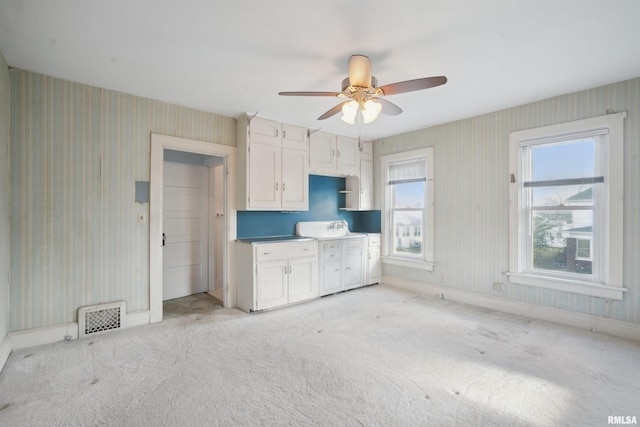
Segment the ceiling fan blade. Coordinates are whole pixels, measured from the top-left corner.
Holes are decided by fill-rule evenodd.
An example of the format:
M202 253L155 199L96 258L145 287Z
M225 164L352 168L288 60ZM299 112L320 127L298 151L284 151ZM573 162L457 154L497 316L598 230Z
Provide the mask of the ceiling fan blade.
M344 105L352 100L347 100L335 106L323 114L317 119L319 120L323 120L328 118L338 113L342 110L343 105Z
M341 93L335 92L279 92L279 95L286 96L337 96Z
M390 95L414 91L425 89L441 85L447 83L447 78L444 76L439 76L435 77L431 77L405 81L382 86L380 88L384 93L384 95Z
M394 116L398 115L404 111L401 108L394 104L382 98L376 98L375 101L380 103L382 107L381 112L382 113L388 115Z
M351 86L366 87L371 87L371 78L372 76L370 59L366 56L362 55L352 55L349 60L348 69L349 82Z

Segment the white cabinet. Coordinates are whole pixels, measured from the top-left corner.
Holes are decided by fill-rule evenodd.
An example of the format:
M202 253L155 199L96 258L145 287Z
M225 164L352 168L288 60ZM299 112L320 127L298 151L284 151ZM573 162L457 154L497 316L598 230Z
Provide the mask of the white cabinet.
M320 241L320 286L319 293L321 296L359 287L364 285L365 268L364 261L364 237L351 238Z
M315 132L310 134L309 139L309 154L310 170L313 172L325 172L329 171L334 172L336 171L335 135L323 132Z
M237 301L238 307L246 311L258 311L281 306L314 298L318 296L318 272L317 243L314 239L313 240L296 241L257 243L238 241L236 245L237 261Z
M365 285L375 284L380 282L381 274L380 252L381 248L380 243L380 234L374 233L368 234L367 241L367 249Z
M371 160L362 159L360 162L360 172L358 176L348 176L346 179L346 190L345 209L349 210L364 211L373 209L373 195L374 191L373 180L373 161Z
M249 120L242 116L238 121L238 204L240 210L308 210L308 140L306 128L281 123L256 117Z
M358 139L331 134L323 132L315 132L310 135L309 140L309 155L310 171L319 175L338 176L344 176L357 175L359 171L359 154Z
M358 139L338 135L336 138L336 167L339 174L344 175L358 175L359 169L359 154Z

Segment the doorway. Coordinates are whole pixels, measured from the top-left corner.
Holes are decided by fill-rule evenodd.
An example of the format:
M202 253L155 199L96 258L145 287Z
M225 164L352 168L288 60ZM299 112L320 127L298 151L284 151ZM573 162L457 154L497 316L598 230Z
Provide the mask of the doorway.
M235 271L230 267L235 265L234 252L231 247L236 238L235 179L229 169L235 166L235 147L155 134L151 134L150 224L150 277L149 310L150 324L163 320L163 301L185 295L201 292L206 292L222 301L224 307L235 307Z
M224 237L224 228L220 226L224 210L224 174L220 172L224 167L224 159L220 157L166 149L164 153L163 226L163 301L171 300L205 292L222 302L224 296L222 286L223 277L222 252Z

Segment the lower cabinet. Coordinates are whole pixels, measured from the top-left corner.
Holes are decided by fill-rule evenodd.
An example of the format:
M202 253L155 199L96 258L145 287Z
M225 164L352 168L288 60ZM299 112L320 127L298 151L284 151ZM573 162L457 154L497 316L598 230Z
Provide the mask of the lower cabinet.
M365 238L351 238L347 239L328 240L320 242L320 285L319 294L322 296L358 287L363 286L365 273L364 264L364 246Z
M237 259L237 303L239 308L246 311L258 311L281 306L314 298L318 296L318 284L317 241L290 241L274 243L254 243L238 241L236 247Z
M367 238L367 249L365 286L381 282L380 281L381 275L381 264L380 259L381 245L380 240L381 242L380 234L370 233Z

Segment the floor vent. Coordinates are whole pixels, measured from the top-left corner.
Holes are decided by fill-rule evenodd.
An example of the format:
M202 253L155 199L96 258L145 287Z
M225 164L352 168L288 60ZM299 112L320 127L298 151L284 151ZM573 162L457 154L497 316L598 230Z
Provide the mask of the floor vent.
M111 330L125 328L126 306L125 300L117 302L81 307L78 310L79 338Z

